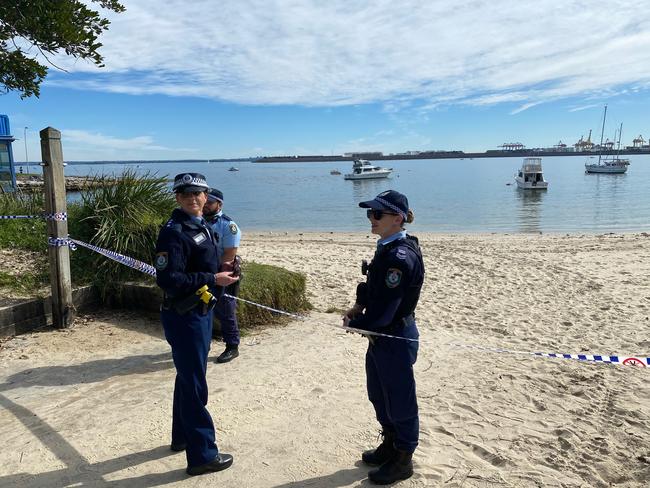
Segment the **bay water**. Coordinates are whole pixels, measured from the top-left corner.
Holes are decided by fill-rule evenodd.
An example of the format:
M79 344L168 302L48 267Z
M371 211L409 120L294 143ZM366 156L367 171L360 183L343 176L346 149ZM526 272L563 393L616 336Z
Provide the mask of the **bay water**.
M361 181L345 181L342 175L331 175L329 171L337 169L344 174L351 171L351 162L254 163L250 162L142 163L70 164L65 168L66 175L119 175L128 167L141 174L148 172L172 179L177 173L198 172L206 176L209 184L223 191L225 202L224 210L245 230L330 231L369 231L368 221L358 202L370 199L386 189L397 190L407 195L416 220L408 228L412 232L484 233L488 232L507 233L590 233L650 231L650 155L630 156L631 165L625 175L584 174L585 157L547 157L542 160L544 175L549 184L548 190L519 190L514 182L514 175L521 165L523 158L450 159L382 161L373 164L394 169L390 178ZM234 164L240 171L227 171Z

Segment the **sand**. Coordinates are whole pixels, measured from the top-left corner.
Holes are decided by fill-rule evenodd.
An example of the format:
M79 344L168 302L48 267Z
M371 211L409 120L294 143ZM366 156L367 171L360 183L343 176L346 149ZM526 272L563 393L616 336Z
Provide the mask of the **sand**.
M249 333L243 338L240 358L226 365L208 364L209 407L215 421L220 450L235 455L234 467L223 472L197 477L185 476L185 456L168 451L174 368L159 323L151 317L106 311L80 318L73 329L26 334L1 343L0 404L0 486L101 486L342 487L367 486L367 469L359 460L361 451L377 444L378 428L365 392L364 357L367 339L341 331L339 311L352 304L356 282L361 279L359 260L373 256L375 237L368 234L266 233L246 234L241 249L242 258L280 266L307 274L309 298L316 308L305 320ZM650 353L650 239L643 235L426 235L420 235L428 273L417 313L422 342L416 368L421 427L419 447L414 457L416 474L398 486L493 487L646 487L650 479L650 369L637 368L471 350L447 345L454 342L523 351L608 354ZM213 342L211 357L219 355L223 345Z

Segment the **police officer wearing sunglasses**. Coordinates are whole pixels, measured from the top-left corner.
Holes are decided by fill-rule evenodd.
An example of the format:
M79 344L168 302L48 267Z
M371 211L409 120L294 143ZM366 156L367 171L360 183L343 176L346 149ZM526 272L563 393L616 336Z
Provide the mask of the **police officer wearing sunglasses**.
M419 337L414 315L424 277L424 265L417 238L406 234L403 224L413 222L413 212L409 209L407 197L396 191L390 190L379 194L372 200L359 203L359 207L366 208L372 232L380 237L374 257L369 266L365 261L362 270L368 279L357 286L356 304L344 315L343 324L349 327L414 339ZM366 464L379 467L370 471L368 475L371 481L378 484L389 484L409 477L413 474L412 455L418 443L419 421L413 365L417 359L418 342L384 337L368 336L370 340L366 356L366 370L368 395L382 429L383 441L377 448L363 453L362 459Z
M215 431L212 419L206 407L208 396L206 376L207 360L212 334L212 308L216 300L216 286L229 286L239 280L228 272L220 272L216 237L210 227L202 218L202 210L207 198L208 185L203 175L196 173L186 173L175 176L173 187L179 207L173 211L170 219L160 231L156 247L155 267L157 271L157 283L164 291L161 318L166 338L171 347L174 364L177 372L174 387L171 449L177 452L186 451L188 475L197 475L226 469L232 465L233 457L228 454L220 453L215 442Z

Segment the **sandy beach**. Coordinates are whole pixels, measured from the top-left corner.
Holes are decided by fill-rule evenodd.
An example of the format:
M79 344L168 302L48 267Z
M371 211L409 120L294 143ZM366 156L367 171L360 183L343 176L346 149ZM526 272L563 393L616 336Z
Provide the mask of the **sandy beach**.
M0 343L0 487L116 487L189 486L252 487L353 487L370 485L359 453L377 444L378 426L365 392L364 357L367 339L340 330L340 311L353 304L355 284L362 279L359 261L372 258L376 237L369 234L246 232L240 249L242 258L305 273L313 309L303 321L249 332L242 338L241 356L229 364L208 364L209 408L216 424L218 447L236 458L231 470L193 478L185 475L185 455L169 452L174 367L157 319L143 315L104 310L78 319L73 329L25 334ZM641 487L650 484L650 369L480 351L449 345L457 343L532 352L635 355L650 352L650 238L646 234L602 235L461 235L420 234L428 274L416 313L421 339L416 375L420 413L420 445L414 456L415 475L399 487ZM222 344L213 342L211 359L221 352Z

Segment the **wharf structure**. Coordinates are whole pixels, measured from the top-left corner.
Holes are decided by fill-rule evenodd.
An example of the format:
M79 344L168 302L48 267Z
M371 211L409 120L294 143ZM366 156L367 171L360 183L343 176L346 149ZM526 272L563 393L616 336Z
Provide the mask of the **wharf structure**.
M285 162L323 162L352 161L356 159L364 159L377 161L382 160L446 159L485 158L518 157L540 157L563 156L593 156L598 150L581 151L569 150L564 151L551 148L524 149L513 150L488 150L484 152L446 151L409 151L408 153L384 154L380 152L366 153L361 152L350 155L303 155L281 156L266 156L257 158L252 161L258 163ZM631 155L650 154L650 146L642 147L626 147L619 150L609 149L603 149L602 155Z
M251 161L260 163L271 162L302 162L351 161L359 159L372 160L452 159L477 158L526 157L571 156L591 156L597 153L604 155L621 155L650 154L650 144L640 135L633 140L633 145L625 147L615 147L614 141L607 140L603 142L602 146L591 141L591 129L586 139L582 136L574 145L568 145L560 141L552 147L534 148L528 148L520 142L507 142L502 144L495 150L488 150L484 152L466 152L458 150L433 150L383 154L382 152L348 152L341 155L292 155L266 156L255 158Z

